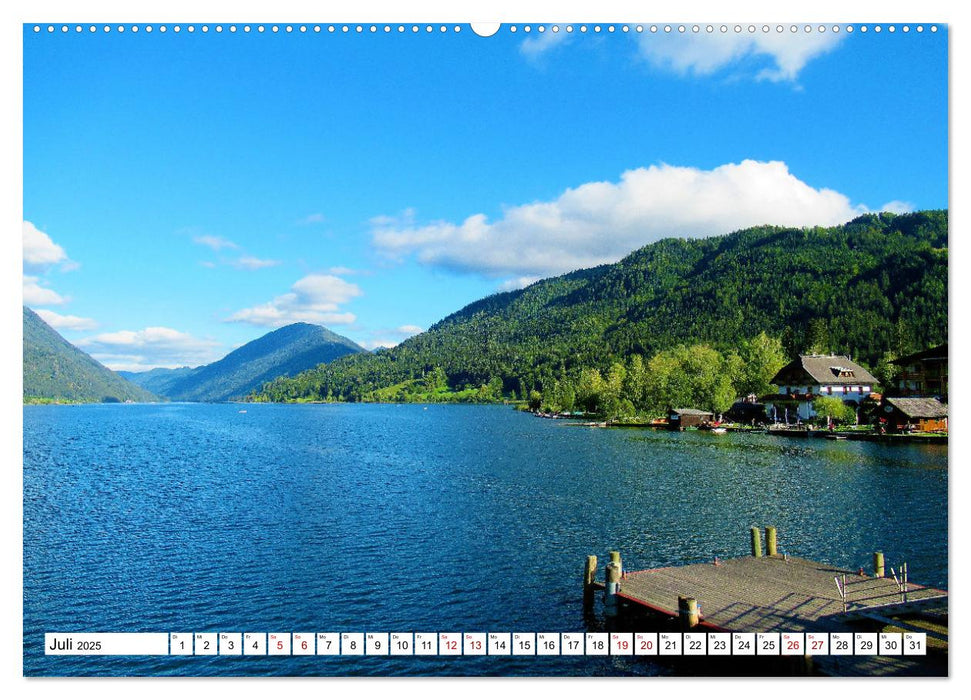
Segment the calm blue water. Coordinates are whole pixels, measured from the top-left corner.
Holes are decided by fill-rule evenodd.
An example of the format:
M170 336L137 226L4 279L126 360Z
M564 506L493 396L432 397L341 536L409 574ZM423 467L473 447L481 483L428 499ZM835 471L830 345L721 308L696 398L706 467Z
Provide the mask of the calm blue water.
M874 549L883 549L889 566L907 560L913 581L947 587L947 449L939 446L888 446L858 442L586 428L540 419L500 406L276 405L216 405L163 404L24 407L24 666L27 675L613 675L666 673L665 667L620 658L160 657L44 657L43 632L231 631L235 632L584 631L580 576L586 555L620 549L630 570L745 555L751 525L776 525L783 551L849 568L869 567Z

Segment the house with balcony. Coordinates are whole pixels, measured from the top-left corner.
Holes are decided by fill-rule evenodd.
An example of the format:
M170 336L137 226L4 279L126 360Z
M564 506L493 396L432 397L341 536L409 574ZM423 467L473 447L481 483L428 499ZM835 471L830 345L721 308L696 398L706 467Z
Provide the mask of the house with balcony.
M855 408L859 407L863 400L869 398L878 382L871 373L844 355L801 355L796 359L780 369L771 381L778 386L778 392L762 397L767 417L774 422L789 422L810 421L816 417L812 402L819 396L834 397Z
M898 368L892 379L892 385L887 393L900 397L940 397L946 404L948 392L948 344L944 344L890 361Z

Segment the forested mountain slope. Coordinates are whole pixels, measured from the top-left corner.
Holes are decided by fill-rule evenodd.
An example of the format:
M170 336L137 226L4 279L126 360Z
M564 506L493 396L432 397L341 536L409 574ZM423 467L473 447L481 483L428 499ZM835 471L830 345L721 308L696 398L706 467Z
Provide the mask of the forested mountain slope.
M542 390L558 378L577 377L586 367L606 372L611 365L637 354L646 358L681 345L702 344L729 353L761 333L779 339L788 356L807 351L843 353L872 366L887 354L899 355L946 341L947 336L948 214L943 210L903 214L867 214L839 227L800 229L763 226L705 239L666 239L639 249L619 262L540 281L524 289L490 296L463 308L395 348L344 358L289 379L274 381L252 396L259 400L387 400L392 397L379 391L406 382L424 381L431 388L444 380L450 390L489 386L507 396L525 397L532 389Z

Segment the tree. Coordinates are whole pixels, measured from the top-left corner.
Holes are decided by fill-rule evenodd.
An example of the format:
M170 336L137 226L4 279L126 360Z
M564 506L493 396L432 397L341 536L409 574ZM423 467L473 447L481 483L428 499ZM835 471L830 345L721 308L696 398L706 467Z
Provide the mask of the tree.
M585 412L599 412L605 385L604 381L599 371L595 369L585 369L581 373L576 393L576 402Z
M823 417L838 424L844 424L855 422L856 416L856 411L838 398L830 396L816 396L813 401L813 409L818 417Z
M649 360L647 368L646 394L648 407L651 412L660 414L673 407L687 394L684 375L680 370L680 363L674 351L666 351L657 354Z
M787 362L787 356L781 339L768 336L763 330L759 335L743 343L741 349L741 357L743 364L740 372L739 383L737 387L738 393L742 395L753 394L760 396L774 391L771 380L775 375Z
M529 392L528 407L532 410L537 410L541 408L542 402L542 394L534 389Z
M825 354L829 352L830 342L827 324L825 319L821 318L814 318L810 322L807 332L805 347L806 354Z
M741 358L733 353L726 358L708 345L699 344L688 347L683 346L656 354L648 363L647 393L649 406L656 412L678 407L702 408L718 413L728 410L736 398L736 383L743 364Z
M441 390L447 389L447 377L445 371L439 366L435 366L433 370L425 375L423 384L426 392L431 394Z
M896 358L892 352L888 351L881 356L874 368L873 374L877 379L881 387L884 391L892 385L892 380L899 368L890 362Z
M623 392L626 370L623 364L615 361L611 366L601 394L601 403L600 410L608 419L612 419L633 414L633 408L630 400L625 397Z
M629 357L627 365L623 391L625 398L631 402L635 412L647 409L647 397L646 393L647 379L647 371L642 356L637 353Z

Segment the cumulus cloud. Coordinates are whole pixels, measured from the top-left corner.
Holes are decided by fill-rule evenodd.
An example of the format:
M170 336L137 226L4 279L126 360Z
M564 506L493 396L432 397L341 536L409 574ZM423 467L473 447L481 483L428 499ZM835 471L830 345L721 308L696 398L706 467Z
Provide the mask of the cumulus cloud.
M358 286L333 275L312 274L302 278L292 285L290 292L276 297L267 303L241 310L233 314L226 320L232 322L243 322L258 326L275 328L297 322L303 322L330 325L345 325L353 323L356 317L352 313L340 311L339 306L362 294Z
M646 33L638 36L640 54L656 67L682 75L711 75L727 67L747 62L756 67L754 79L777 82L794 80L809 61L833 49L844 40L845 35L831 32L776 32L773 27L771 32L742 33L726 32L680 34L676 33Z
M76 269L79 265L70 259L62 246L55 243L48 234L40 230L30 221L22 220L22 260L24 275L22 285L23 303L29 306L48 305L58 305L66 303L70 300L48 287L48 282L39 276L51 271L56 265L61 272Z
M202 245L215 251L219 251L225 249L237 249L240 247L235 243L222 237L210 235L202 235L193 237L193 242L199 245Z
M34 276L24 275L23 280L23 303L28 306L53 305L60 305L66 303L69 299L62 296L50 288L42 286L42 283L38 277Z
M495 277L529 277L546 276L616 261L637 248L667 237L706 237L761 224L792 226L840 224L868 210L865 205L852 203L847 196L828 188L814 188L791 174L785 163L747 160L706 170L662 164L625 171L618 182L591 182L567 190L554 200L507 207L499 219L491 223L483 213L473 214L460 223L437 221L419 225L410 211L398 218L382 217L372 220L372 240L377 249L394 260L413 255L423 264Z
M361 342L361 345L367 349L372 350L379 348L390 348L399 344L408 338L423 332L424 329L415 325L403 325L390 329L380 329L372 332L369 339Z
M36 309L35 312L49 325L53 328L59 330L65 330L86 331L95 329L98 324L93 319L70 315L62 315L50 310L44 309Z
M52 240L49 235L38 229L29 221L23 220L22 225L23 259L24 268L33 271L42 271L58 264L69 269L77 268L77 264L70 260L63 248Z
M238 269L255 270L263 268L276 266L282 263L278 260L262 259L251 256L243 256L232 262L231 264Z
M529 59L534 60L546 54L556 47L566 43L571 35L561 29L555 33L551 28L547 28L545 32L536 34L525 39L520 45L520 51L522 55Z
M76 344L102 363L114 370L141 371L159 367L173 368L206 364L220 358L220 342L196 338L190 334L166 327L149 327L138 331L125 330L100 334L80 340Z

